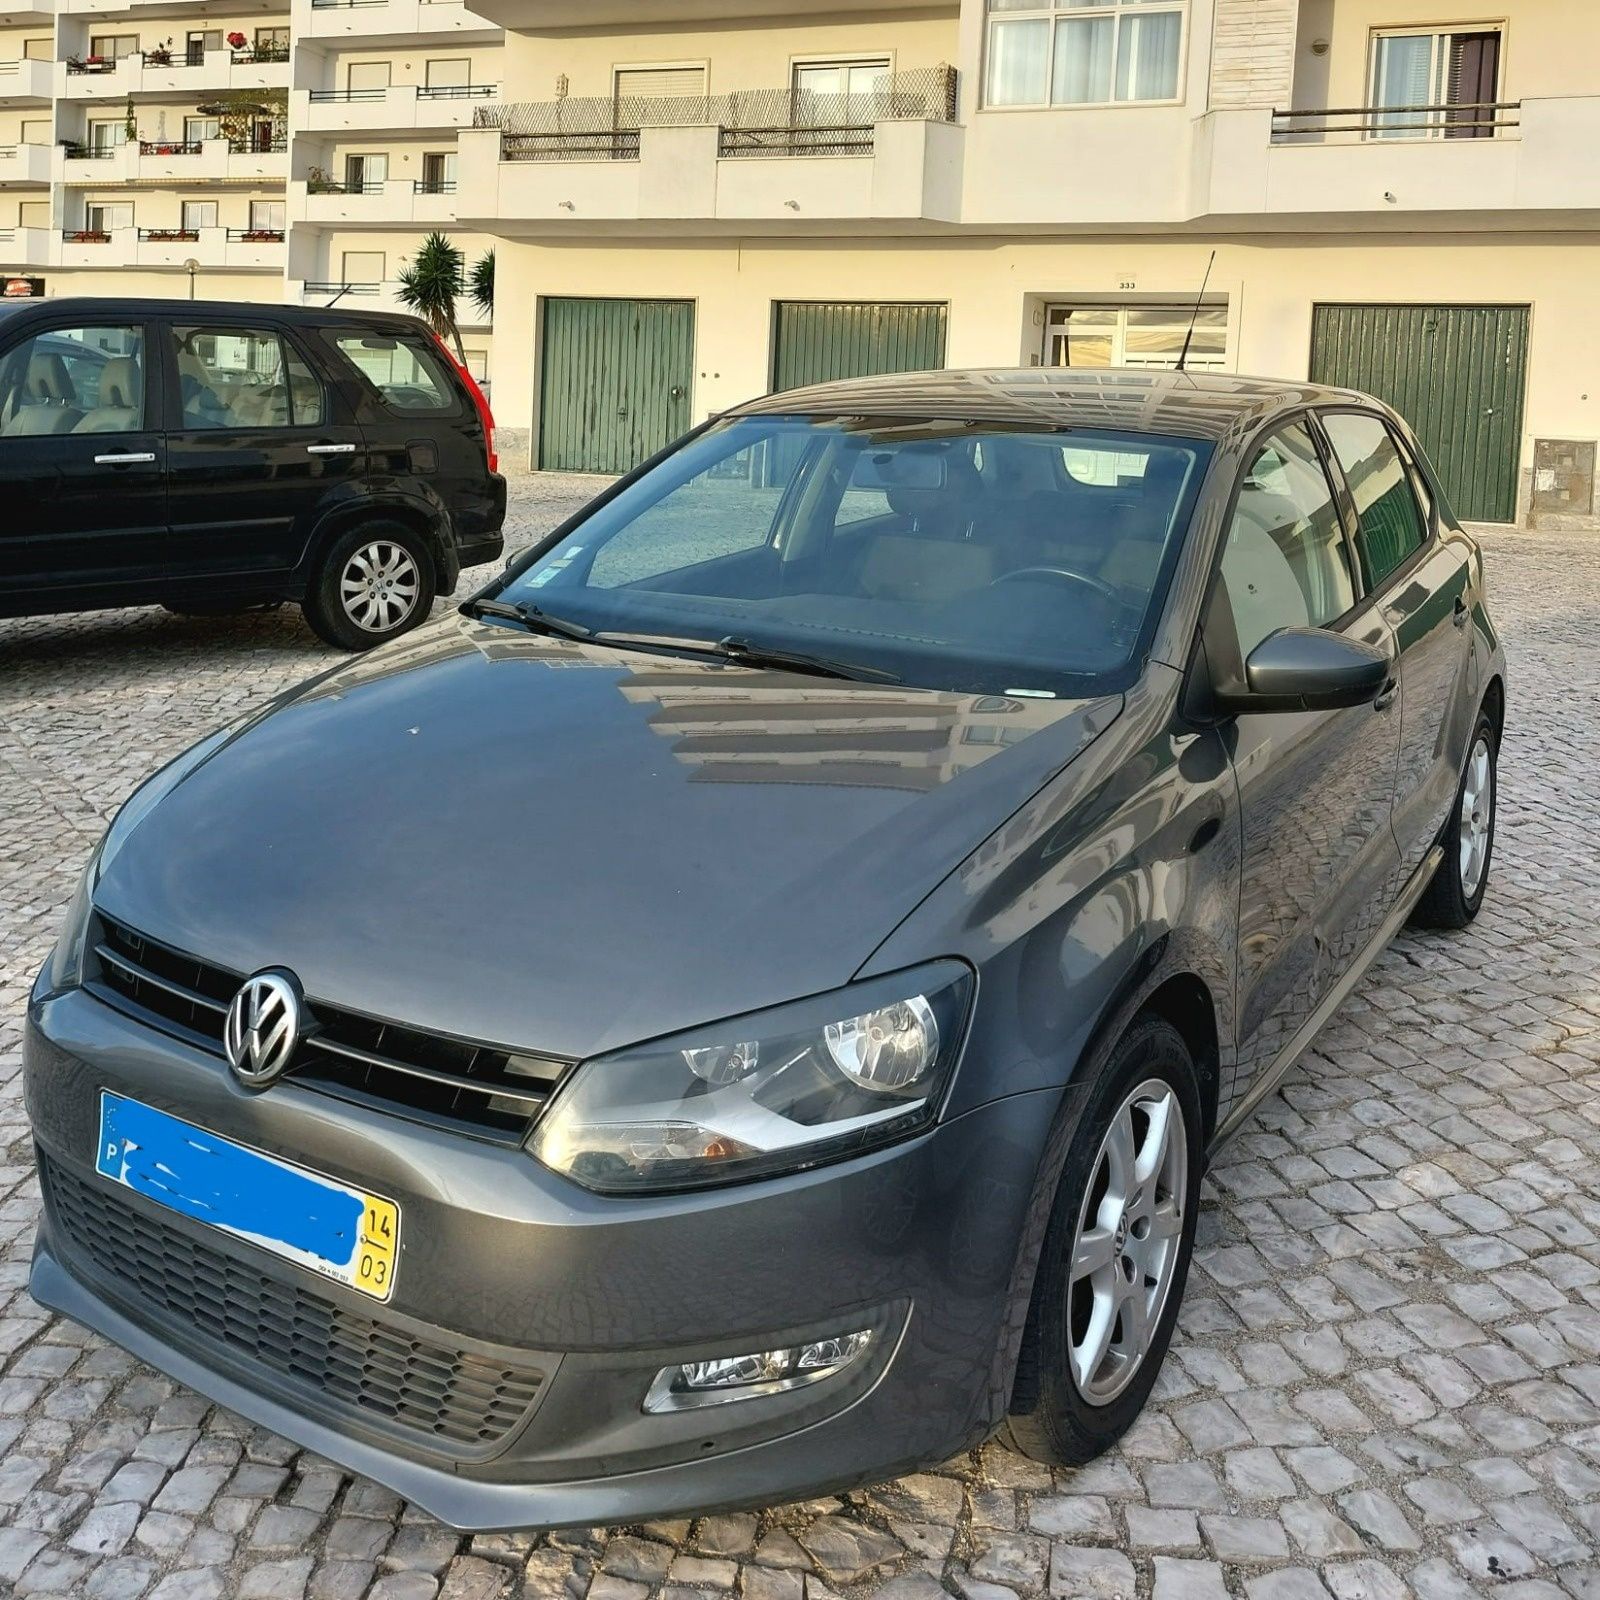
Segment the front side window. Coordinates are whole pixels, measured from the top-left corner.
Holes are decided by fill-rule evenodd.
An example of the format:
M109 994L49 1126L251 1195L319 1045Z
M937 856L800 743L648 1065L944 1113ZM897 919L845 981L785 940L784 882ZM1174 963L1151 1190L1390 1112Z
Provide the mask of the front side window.
M1371 76L1372 138L1493 138L1499 119L1497 113L1501 38L1498 28L1466 28L1452 31L1408 30L1373 35Z
M1356 600L1348 549L1328 479L1308 429L1299 423L1274 434L1259 450L1244 477L1224 547L1221 569L1243 660L1270 634L1284 627L1322 627L1350 609Z
M366 377L391 409L406 413L436 412L455 408L457 401L450 383L434 355L409 339L349 332L335 335L334 342L341 353Z
M1405 466L1387 426L1377 416L1355 412L1325 412L1322 421L1355 503L1358 521L1357 540L1369 588L1378 586L1423 543L1427 532Z
M273 330L178 325L173 331L183 427L194 430L271 428L320 425L325 414L321 386L299 355Z
M54 330L34 336L0 358L0 439L76 433L138 432L144 428L145 395L142 329L130 326L103 325Z
M681 448L589 517L512 581L505 594L595 631L658 636L682 648L718 650L720 641L820 658L848 675L970 693L1090 694L1131 682L1209 457L1210 445L1183 438L1081 429L988 428L977 422L781 416L737 418L717 425Z
M1063 106L1175 100L1178 96L1187 5L1151 0L1031 0L988 0L985 101L988 106Z

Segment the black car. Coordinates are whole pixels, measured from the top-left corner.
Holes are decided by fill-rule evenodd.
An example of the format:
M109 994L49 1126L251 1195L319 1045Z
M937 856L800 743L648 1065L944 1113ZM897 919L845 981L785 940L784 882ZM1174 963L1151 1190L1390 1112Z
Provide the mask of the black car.
M294 599L322 639L360 650L394 637L425 618L435 595L453 591L461 569L499 557L506 499L493 448L493 421L481 391L424 323L407 316L349 310L147 299L63 299L0 304L0 601L0 616L158 603L182 612L213 612Z
M1206 1164L1296 1061L1405 919L1460 928L1482 905L1490 866L1505 671L1478 556L1401 419L1357 393L1221 376L1029 372L924 374L793 391L737 408L605 493L445 623L314 682L191 749L134 793L92 858L30 1005L23 1066L45 1202L31 1291L203 1392L465 1527L615 1523L807 1496L949 1457L998 1430L1040 1460L1081 1464L1128 1429L1156 1379L1183 1293Z

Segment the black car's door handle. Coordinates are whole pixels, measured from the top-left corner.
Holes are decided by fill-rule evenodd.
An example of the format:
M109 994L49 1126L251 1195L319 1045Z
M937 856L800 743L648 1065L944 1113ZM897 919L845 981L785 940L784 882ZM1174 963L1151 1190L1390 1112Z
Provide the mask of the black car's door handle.
M1470 608L1462 596L1457 596L1454 602L1452 619L1455 626L1460 629L1465 626L1470 616Z
M1381 711L1389 707L1395 699L1399 688L1398 678L1390 677L1372 702L1375 710Z

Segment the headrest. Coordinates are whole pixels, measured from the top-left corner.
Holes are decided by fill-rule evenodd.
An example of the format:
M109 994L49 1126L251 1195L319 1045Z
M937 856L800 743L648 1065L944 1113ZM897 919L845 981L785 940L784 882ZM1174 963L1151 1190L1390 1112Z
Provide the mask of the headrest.
M31 396L38 401L66 404L74 402L76 395L65 362L59 354L40 352L31 356L27 373L26 386Z
M118 357L107 361L101 375L99 401L100 407L115 407L127 409L138 409L142 398L142 381L138 361L132 357Z

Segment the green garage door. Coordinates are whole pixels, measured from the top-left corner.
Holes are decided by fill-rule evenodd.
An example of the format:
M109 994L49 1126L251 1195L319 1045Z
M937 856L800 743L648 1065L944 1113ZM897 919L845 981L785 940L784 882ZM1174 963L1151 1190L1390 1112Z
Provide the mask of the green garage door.
M1530 308L1516 305L1321 305L1314 307L1310 370L1311 380L1360 389L1388 402L1410 422L1440 477L1456 516L1469 520L1508 522L1515 518Z
M551 298L544 301L538 461L543 470L606 473L624 473L685 432L689 428L694 336L694 307L689 301Z
M775 310L772 390L776 391L843 378L940 368L944 365L946 310L943 304L907 304L848 302L778 302Z

